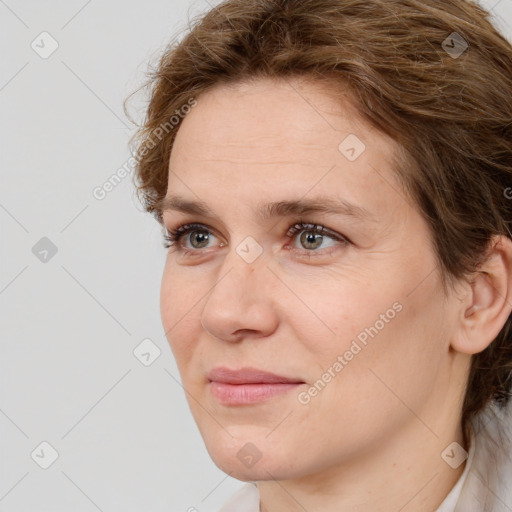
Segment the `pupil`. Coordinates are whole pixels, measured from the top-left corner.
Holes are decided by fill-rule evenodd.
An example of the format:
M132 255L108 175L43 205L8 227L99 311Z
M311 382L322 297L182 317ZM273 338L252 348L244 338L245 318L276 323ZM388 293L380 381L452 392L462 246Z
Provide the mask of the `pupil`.
M199 245L204 244L202 245L206 245L208 241L208 235L203 232L196 232L196 234L193 238L192 245L195 247L194 241L197 241Z
M312 244L314 248L318 247L321 243L322 239L322 235L309 232L310 233L308 236L308 232L304 232L302 237L302 241L304 245L308 244Z

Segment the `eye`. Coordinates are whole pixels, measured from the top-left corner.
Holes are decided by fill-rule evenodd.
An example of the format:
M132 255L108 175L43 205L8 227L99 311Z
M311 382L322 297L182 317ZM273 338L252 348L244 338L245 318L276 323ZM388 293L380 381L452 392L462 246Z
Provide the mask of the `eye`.
M191 248L185 247L186 252L190 252L190 249L194 250L197 249L202 249L206 247L212 236L210 230L201 224L193 223L180 226L174 230L167 230L167 235L164 235L164 248L170 248L175 245L180 244L185 235L189 235L186 240L191 243Z
M344 246L349 244L350 242L346 237L321 225L306 223L302 221L290 226L286 234L287 238L293 238L298 235L297 241L300 247L296 246L292 247L292 251L304 254L308 257L324 255L331 252L339 245ZM164 247L168 249L172 247L176 246L178 251L182 251L188 254L200 254L202 249L208 248L208 245L212 237L217 238L207 226L196 223L182 225L173 230L167 230L167 234L164 237ZM325 246L325 240L331 240L331 245ZM330 251L319 251L318 249L330 249ZM221 242L220 247L225 245Z
M350 242L346 237L321 225L306 223L301 221L288 229L287 236L291 238L296 235L300 235L297 239L297 243L301 246L298 250L295 245L293 249L304 253L305 251L300 248L304 248L308 257L324 255L331 252L338 245L344 246L349 244ZM329 239L335 242L327 246L322 247L322 244ZM334 248L329 251L318 251L319 248L326 249Z

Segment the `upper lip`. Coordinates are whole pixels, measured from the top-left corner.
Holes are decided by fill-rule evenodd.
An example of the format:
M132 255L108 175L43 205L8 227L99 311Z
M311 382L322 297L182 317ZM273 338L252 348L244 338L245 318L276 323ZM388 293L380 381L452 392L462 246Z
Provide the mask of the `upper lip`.
M296 378L291 378L279 375L255 368L245 367L235 371L225 367L217 367L210 371L207 376L210 381L231 384L244 384L267 383L305 383L301 380Z

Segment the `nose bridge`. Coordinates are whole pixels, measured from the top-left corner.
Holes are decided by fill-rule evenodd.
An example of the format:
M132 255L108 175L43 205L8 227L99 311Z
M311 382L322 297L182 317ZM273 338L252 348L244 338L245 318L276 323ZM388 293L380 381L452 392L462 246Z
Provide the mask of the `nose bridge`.
M237 240L231 245L227 251L222 265L219 272L219 280L223 276L228 277L227 272L236 284L236 278L242 286L254 286L258 283L252 283L252 279L256 279L269 272L266 267L267 259L263 245L256 240L253 236L248 235Z
M255 241L250 241L245 239L237 245L230 248L226 255L222 264L219 269L218 278L212 289L207 301L208 302L221 298L226 294L224 298L232 300L236 299L238 304L242 305L246 303L246 299L250 297L260 296L263 292L260 286L267 277L262 275L270 272L267 269L262 247L258 244L261 249L260 254L256 256L256 250Z

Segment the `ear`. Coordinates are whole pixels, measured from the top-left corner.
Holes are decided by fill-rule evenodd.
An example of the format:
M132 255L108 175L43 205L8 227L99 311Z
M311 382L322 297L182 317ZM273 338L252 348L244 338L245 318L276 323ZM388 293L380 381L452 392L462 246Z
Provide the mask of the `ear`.
M500 332L512 311L512 240L505 236L494 236L490 243L485 262L481 264L470 281L468 281L465 287L467 293L461 303L459 321L459 328L453 338L451 345L454 350L468 354L476 354L487 348Z

